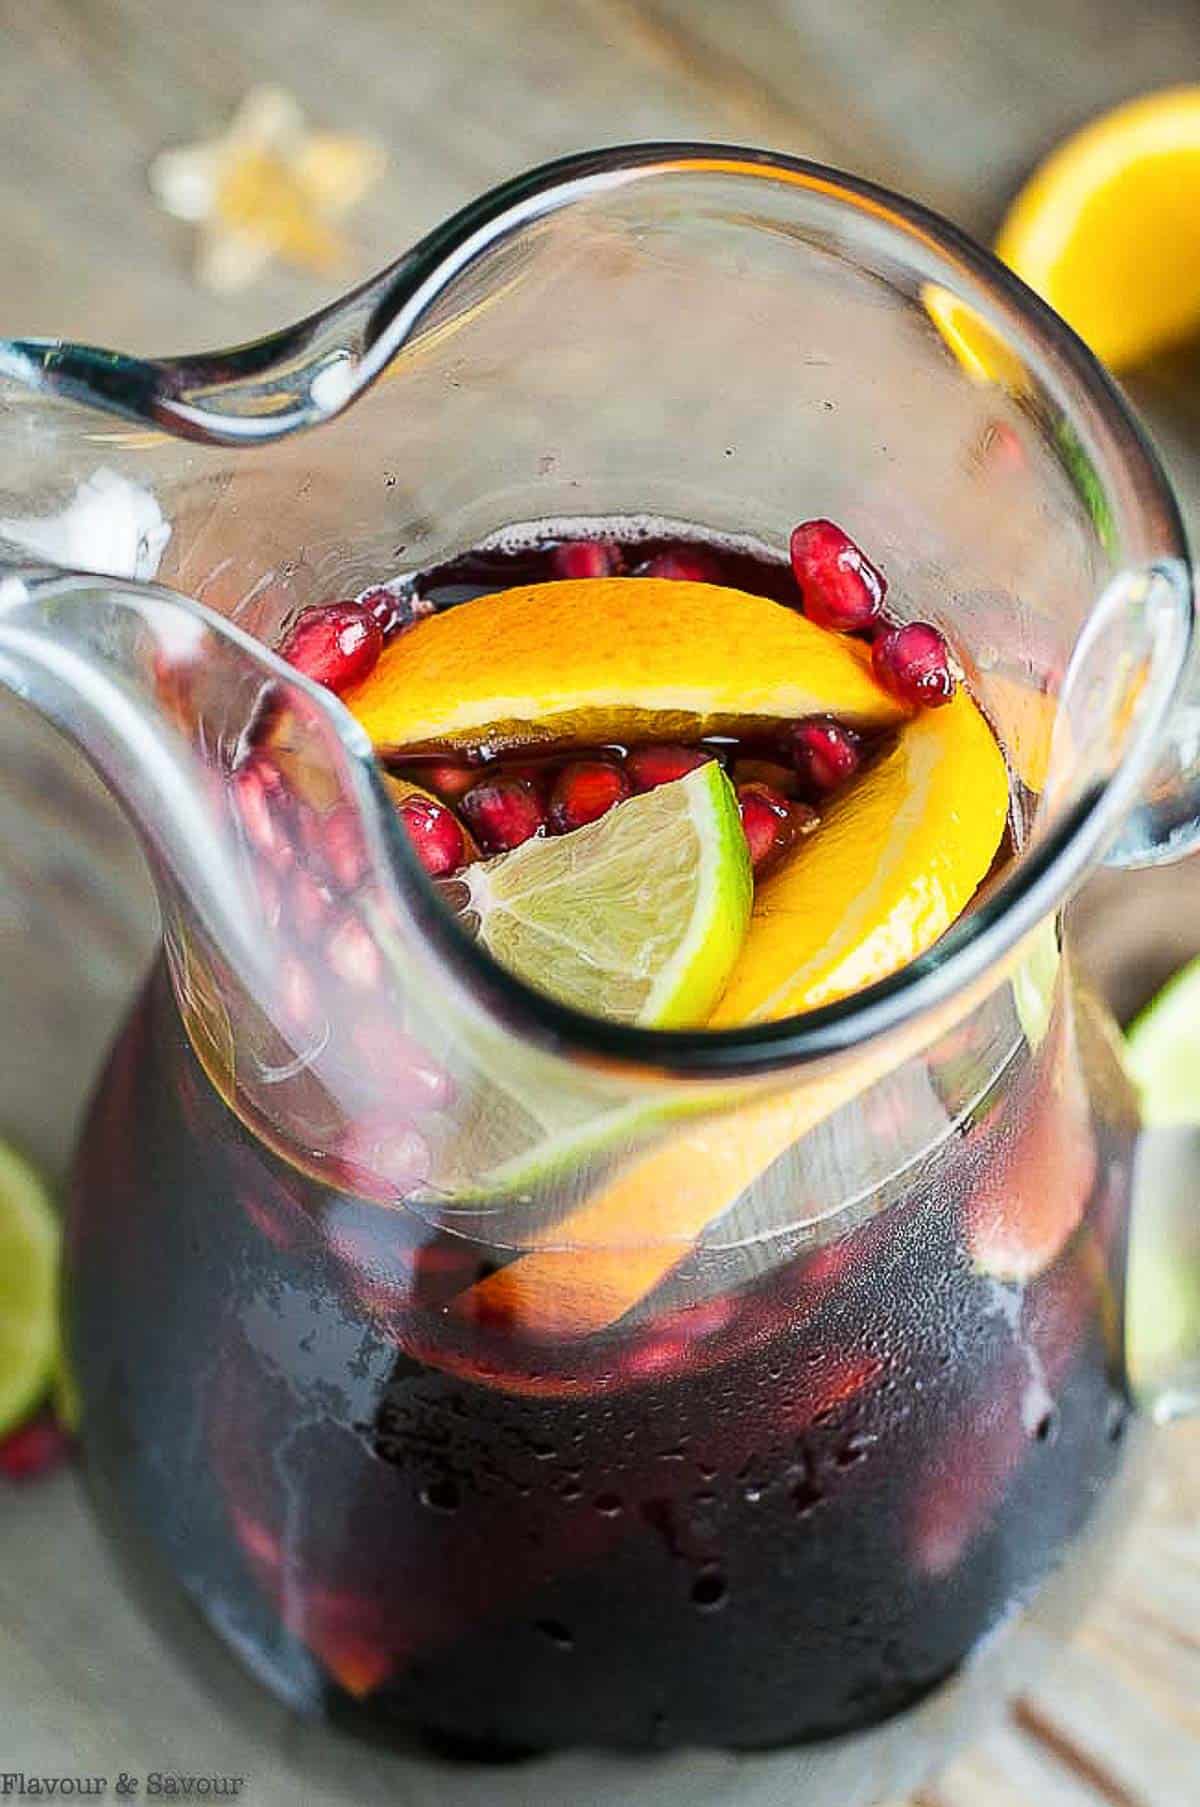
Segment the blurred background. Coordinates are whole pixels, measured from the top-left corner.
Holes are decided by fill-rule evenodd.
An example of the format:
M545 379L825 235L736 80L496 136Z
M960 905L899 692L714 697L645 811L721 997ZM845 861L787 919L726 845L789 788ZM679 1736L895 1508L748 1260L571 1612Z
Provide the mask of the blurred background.
M0 333L63 335L138 352L175 352L238 343L309 311L392 258L448 212L516 170L588 145L671 137L741 141L827 161L912 194L986 241L1029 172L1056 142L1099 111L1142 91L1200 78L1200 7L1191 0L741 0L258 0L0 0ZM61 1172L82 1100L151 943L155 909L134 842L105 796L52 735L9 698L0 698L0 1131ZM1128 1556L1063 1671L925 1799L927 1807L1192 1807L1200 1792L1200 1440L1178 1432ZM287 90L314 127L364 140L368 164L387 164L340 223L341 257L315 271L273 261L235 287L214 288L196 275L196 227L161 205L150 173L179 213L197 207L156 157L221 134L248 91L265 83ZM1180 871L1095 884L1079 907L1087 946L1120 1010L1128 1014L1200 940L1200 875ZM1200 512L1200 351L1188 346L1123 376L1166 460L1193 528ZM0 1725L6 1729L65 1683L28 1660L31 1613L9 1540L0 1567ZM132 1667L158 1661L114 1586L109 1596L74 1601L79 1640L111 1635ZM165 1681L162 1713L213 1712L181 1677Z

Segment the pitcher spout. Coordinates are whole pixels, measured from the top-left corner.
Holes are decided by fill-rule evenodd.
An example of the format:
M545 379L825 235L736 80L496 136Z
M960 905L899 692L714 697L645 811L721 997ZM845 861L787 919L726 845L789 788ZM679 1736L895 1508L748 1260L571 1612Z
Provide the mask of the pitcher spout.
M339 704L227 619L161 586L48 567L7 567L0 575L0 678L80 747L125 809L141 836L158 889L167 965L190 1041L209 1078L233 1109L287 1160L383 1203L416 1202L429 1214L473 1216L499 1198L530 1197L545 1171L561 1169L567 1151L611 1149L618 1131L633 1140L656 1116L619 1076L584 1070L510 1032L459 958L484 962L416 866L365 733Z
M252 988L261 980L262 948L253 933L255 913L249 906L250 870L238 858L213 806L212 779L198 753L200 697L188 696L189 721L182 720L181 691L185 673L200 674L214 638L238 659L246 657L245 681L255 682L253 657L236 644L226 623L217 628L205 611L165 590L49 567L0 570L0 679L58 727L84 753L136 825L160 884L186 900L195 924L212 946L222 948L244 984ZM174 708L164 707L172 691Z

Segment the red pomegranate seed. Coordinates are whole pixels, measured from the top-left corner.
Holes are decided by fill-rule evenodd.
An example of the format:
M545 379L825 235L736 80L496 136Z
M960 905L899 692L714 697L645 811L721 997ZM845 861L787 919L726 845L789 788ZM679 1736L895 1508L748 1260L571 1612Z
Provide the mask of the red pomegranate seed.
M799 795L798 777L792 768L777 761L754 758L739 757L734 760L730 769L730 777L736 788L740 789L743 784L752 783L763 784L792 800Z
M352 1185L365 1183L368 1190L403 1189L423 1182L431 1172L432 1160L429 1145L419 1131L410 1124L390 1120L376 1123L365 1119L350 1126L341 1139L337 1152Z
M289 897L292 920L301 939L307 941L315 935L327 919L331 901L328 891L306 872L298 870L289 881Z
M856 774L862 758L862 744L859 736L832 717L819 716L801 719L791 730L792 755L796 770L810 792L819 797L828 796L843 787Z
M370 990L378 983L381 973L381 959L379 950L366 927L356 915L346 914L326 937L325 952L329 965L337 977L350 986L363 991Z
M623 561L618 547L609 542L580 540L565 542L553 548L550 555L550 567L553 577L561 579L596 578L614 575L621 570Z
M955 678L946 639L934 625L923 622L912 622L900 627L886 629L875 639L872 649L873 672L878 682L901 701L916 707L938 707L950 701L955 691Z
M279 880L271 868L261 865L255 870L255 879L265 927L271 932L278 928L283 912L283 891Z
M339 694L365 678L377 662L383 645L383 634L378 620L361 602L342 601L307 609L301 613L281 649L281 655L312 680Z
M336 884L345 892L353 891L362 882L367 870L367 855L355 810L348 804L338 804L321 819L324 860Z
M65 1460L70 1451L70 1439L58 1420L47 1409L13 1431L0 1442L0 1475L9 1480L20 1482L37 1479L50 1472Z
M674 550L657 554L637 567L635 575L674 580L713 583L719 582L721 575L719 564L713 556L702 551Z
M383 586L367 590L357 601L377 623L385 642L422 617L434 612L434 604L406 589L395 592Z
M440 762L427 768L423 774L423 781L427 788L435 792L447 803L456 803L477 782L479 775L478 769L449 762Z
M425 872L432 877L447 876L455 872L465 863L467 850L463 830L453 812L441 802L416 796L409 796L402 801L397 812L401 823Z
M989 471L1017 472L1022 470L1027 462L1023 444L1016 430L1007 421L995 420L984 429L979 448L980 460Z
M503 777L528 783L543 801L553 773L551 763L545 758L518 762L505 761ZM477 783L480 775L476 772Z
M234 800L249 840L256 850L279 872L288 871L295 862L295 849L281 816L286 797L286 788L282 775L272 761L256 755L232 775L232 787Z
M282 961L280 969L280 1002L284 1026L292 1032L301 1035L309 1034L315 1024L318 1008L316 990L307 963L290 953Z
M550 795L549 822L556 833L563 833L581 827L601 817L631 794L630 780L617 764L604 760L580 760L571 762L560 771Z
M486 853L498 853L515 848L539 831L545 825L545 810L533 783L523 778L501 778L479 782L463 797L461 807L469 825Z
M377 624L384 639L390 638L400 625L403 617L403 599L384 587L376 587L365 591L357 600L359 605Z
M398 1028L390 1020L368 1017L353 1028L352 1037L356 1050L366 1064L377 1087L394 1105L406 1110L437 1111L446 1108L453 1100L455 1089L453 1078L415 1039Z
M827 519L817 519L799 524L791 533L790 550L793 573L801 592L803 612L816 625L837 632L849 632L869 626L879 615L887 588L884 577L843 530Z
M742 786L738 791L739 808L754 871L758 873L784 846L788 840L791 812L787 799L764 784L753 783Z
M641 746L632 749L626 758L626 770L634 790L639 793L649 791L664 783L677 780L715 756L711 752L699 748L670 744Z

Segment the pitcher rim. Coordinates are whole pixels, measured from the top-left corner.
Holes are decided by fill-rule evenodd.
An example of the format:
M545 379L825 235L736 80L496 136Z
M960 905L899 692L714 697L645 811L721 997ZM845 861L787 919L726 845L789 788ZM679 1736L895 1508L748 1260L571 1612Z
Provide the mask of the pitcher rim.
M839 1055L936 1007L978 977L1064 901L1074 882L1101 854L1148 768L1186 667L1191 624L1189 610L1174 672L1112 777L1078 801L988 898L954 923L933 948L887 979L794 1018L728 1030L658 1030L617 1024L574 1011L528 986L466 940L425 884L406 900L448 957L472 967L473 988L484 987L490 1007L517 1031L552 1040L559 1052L678 1077L724 1077L769 1072ZM620 182L678 173L734 174L787 180L854 212L873 212L901 243L921 243L952 263L963 287L1010 309L1039 361L1079 390L1094 411L1103 466L1125 474L1130 521L1145 530L1139 560L1121 575L1159 567L1179 594L1190 591L1187 539L1173 492L1146 435L1114 383L1070 327L993 254L935 212L872 182L790 155L720 143L661 141L618 146L557 159L491 189L429 234L409 254L425 266L415 276L410 262L405 288L425 290L405 326L403 339L468 264L530 221Z
M865 179L787 154L703 141L651 141L573 154L521 173L470 202L374 277L280 335L295 349L342 308L375 297L355 380L327 413L339 413L376 380L463 271L502 240L538 219L615 185L667 174L734 175L786 182L852 213L870 213L909 255L897 259L912 268L917 244L936 254L965 292L997 309L1066 396L1063 409L1074 422L1088 411L1087 449L1106 472L1117 473L1133 557L1113 582L1158 570L1180 601L1180 631L1171 669L1142 694L1139 724L1114 773L1066 810L989 896L953 924L932 948L888 978L798 1016L732 1029L663 1030L622 1024L581 1013L526 984L468 939L421 871L377 782L369 787L382 822L391 880L417 925L494 1017L525 1039L552 1046L558 1054L657 1078L726 1078L776 1072L840 1055L938 1006L984 972L1063 903L1074 883L1101 856L1145 777L1186 670L1192 625L1190 562L1181 516L1160 462L1120 391L1072 329L989 251L930 209ZM157 368L194 378L218 363L226 381L254 368L270 340L228 352L166 361ZM354 762L366 761L359 726L333 701L340 736Z

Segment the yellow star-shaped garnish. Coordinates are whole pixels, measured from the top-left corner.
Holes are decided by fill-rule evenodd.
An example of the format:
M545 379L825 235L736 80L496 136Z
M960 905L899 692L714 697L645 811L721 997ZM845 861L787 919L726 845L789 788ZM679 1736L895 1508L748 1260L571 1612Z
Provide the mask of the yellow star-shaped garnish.
M383 147L363 137L310 130L294 98L281 89L263 86L248 91L221 137L160 153L149 170L151 188L166 211L199 227L196 267L197 281L216 292L230 292L249 285L273 258L322 274L342 260L346 245L332 223L352 208L381 176L387 159Z

